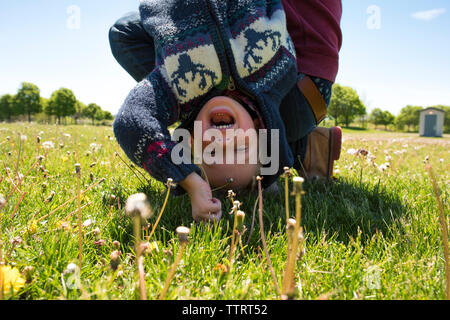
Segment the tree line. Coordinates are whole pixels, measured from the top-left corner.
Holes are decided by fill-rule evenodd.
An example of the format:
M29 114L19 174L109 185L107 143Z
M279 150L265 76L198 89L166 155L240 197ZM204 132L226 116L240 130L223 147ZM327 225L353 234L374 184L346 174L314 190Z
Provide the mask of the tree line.
M11 122L17 120L26 119L29 123L34 118L38 118L47 122L55 122L59 124L67 123L67 118L71 118L75 124L81 119L84 118L90 119L93 125L97 121L102 121L113 120L113 115L108 111L103 110L99 105L92 103L86 105L78 100L73 92L69 89L65 88L61 88L53 92L48 99L41 96L39 87L33 83L23 82L15 95L7 94L0 97L0 121L6 121Z
M389 128L401 131L414 132L418 132L420 119L420 111L425 108L421 106L413 106L409 105L401 109L400 114L396 116L389 112L380 108L374 108L369 115L365 106L356 92L353 88L335 84L333 87L332 96L328 110L329 112L328 118L333 121L336 126L341 125L345 127L349 127L356 122L362 127L367 127L368 122L376 127L382 126L386 130ZM438 105L432 107L445 111L445 120L444 133L450 133L450 106Z

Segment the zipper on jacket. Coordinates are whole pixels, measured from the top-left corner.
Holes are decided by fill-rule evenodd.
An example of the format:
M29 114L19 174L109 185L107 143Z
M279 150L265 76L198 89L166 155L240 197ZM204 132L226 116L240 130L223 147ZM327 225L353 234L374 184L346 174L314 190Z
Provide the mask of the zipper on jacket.
M228 90L231 91L235 91L236 89L236 87L233 80L232 76L230 75L229 79Z

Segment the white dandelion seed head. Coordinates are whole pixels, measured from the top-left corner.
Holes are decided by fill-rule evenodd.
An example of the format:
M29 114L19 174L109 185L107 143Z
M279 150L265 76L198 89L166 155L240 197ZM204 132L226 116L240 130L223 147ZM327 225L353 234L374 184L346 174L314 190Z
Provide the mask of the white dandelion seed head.
M126 214L132 217L135 216L139 216L144 219L148 219L149 218L153 215L153 211L152 211L146 195L143 193L140 193L132 195L127 199L125 209Z
M47 141L42 143L42 147L45 149L51 149L55 147L54 143L51 141Z
M84 226L82 227L88 227L94 222L90 219L88 219L84 221L82 225Z
M66 269L66 273L74 273L77 269L78 268L76 264L72 263L71 263L67 265Z
M180 242L187 242L188 240L188 236L190 232L190 229L186 227L182 226L181 226L177 228L176 231L178 235Z

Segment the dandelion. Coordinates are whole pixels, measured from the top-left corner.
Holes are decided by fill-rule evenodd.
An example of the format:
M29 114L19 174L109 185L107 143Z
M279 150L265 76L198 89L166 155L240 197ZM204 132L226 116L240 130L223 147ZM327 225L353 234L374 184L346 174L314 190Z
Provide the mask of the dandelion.
M62 222L58 222L56 226L57 230L67 231L71 231L72 229L69 223L65 221L60 221Z
M92 232L94 235L95 236L99 236L101 232L102 231L98 228L96 228L92 230Z
M367 156L371 153L370 152L364 149L359 149L356 154L359 155L363 156Z
M45 149L53 149L55 146L53 142L51 141L47 141L42 143L42 147Z
M84 227L88 227L94 222L90 219L88 219L84 221L82 225Z
M290 237L292 242L290 253L288 255L288 260L285 271L285 277L283 283L283 296L291 299L294 297L295 287L294 277L295 271L295 263L297 256L298 247L302 248L302 239L299 234L302 233L301 224L301 196L303 193L303 187L304 179L300 177L295 177L293 180L294 187L293 190L293 194L295 195L296 209L296 216L293 235L291 233ZM288 225L289 229L293 227ZM293 221L290 222L292 225Z
M75 263L71 263L69 264L68 264L65 271L64 271L66 274L70 274L76 272L77 268L78 268L76 264Z
M169 286L173 278L176 271L178 265L185 251L186 247L188 243L188 238L190 231L190 229L186 227L181 226L176 229L180 243L180 248L167 278L162 291L159 298L160 300L164 300L166 296Z
M18 269L7 266L0 265L0 296L3 296L3 294L7 294L12 291L15 295L25 284L25 279L23 279Z
M110 265L113 271L116 271L120 263L120 261L121 251L115 250L117 251L113 251L110 256Z
M3 195L1 193L0 195L0 210L6 205L6 201Z
M385 172L390 166L390 164L389 163L385 163L383 164L379 166L378 165L378 170L381 172Z
M44 203L48 203L52 201L56 193L56 192L52 190L49 197L44 200Z
M256 179L258 183L258 192L259 196L258 200L259 204L259 214L260 230L261 238L263 246L265 253L266 259L275 287L276 291L279 297L281 294L281 292L279 287L277 278L273 268L272 265L269 252L268 252L266 240L264 232L263 217L263 201L262 188L262 184L261 182L263 178L259 175Z
M22 243L23 241L21 237L17 236L13 238L10 242L13 246L16 246Z
M32 266L26 266L23 271L22 273L26 280L26 283L30 283L31 282L34 271L34 267Z
M153 212L147 199L147 196L143 193L140 193L132 195L127 199L125 207L125 213L131 217L133 217L137 216L143 218L141 219L146 219L150 218L153 214Z
M112 242L114 248L118 249L119 247L120 249L120 242L116 240L114 242L113 240L113 244Z
M100 239L101 240L94 241L94 245L101 247L105 246L106 244L106 240Z

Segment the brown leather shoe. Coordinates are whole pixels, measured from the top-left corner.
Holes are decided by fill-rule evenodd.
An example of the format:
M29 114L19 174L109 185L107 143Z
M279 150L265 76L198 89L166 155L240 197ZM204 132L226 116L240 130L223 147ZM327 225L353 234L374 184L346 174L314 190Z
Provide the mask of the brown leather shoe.
M334 161L339 160L341 151L342 137L342 131L340 127L326 128L318 127L308 135L308 143L306 155L303 164L300 163L301 168L297 169L299 174L307 180L317 179L322 180L331 178L333 174Z

